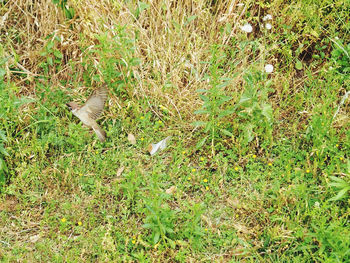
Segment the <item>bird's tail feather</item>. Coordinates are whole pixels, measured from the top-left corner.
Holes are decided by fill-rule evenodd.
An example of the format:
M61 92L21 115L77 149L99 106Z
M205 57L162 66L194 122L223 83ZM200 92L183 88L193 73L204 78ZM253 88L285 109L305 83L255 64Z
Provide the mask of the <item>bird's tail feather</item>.
M96 124L97 125L95 125L92 127L97 136L101 142L104 142L106 138L106 132L103 130Z

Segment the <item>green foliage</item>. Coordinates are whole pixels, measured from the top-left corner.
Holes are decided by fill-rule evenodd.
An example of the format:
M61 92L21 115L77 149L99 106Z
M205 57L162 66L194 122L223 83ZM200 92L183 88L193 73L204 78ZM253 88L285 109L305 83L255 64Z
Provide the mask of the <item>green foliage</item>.
M97 55L100 61L98 66L99 72L93 72L94 74L92 78L97 81L103 79L116 94L122 97L132 97L129 88L136 84L134 73L134 68L140 64L140 60L135 57L135 38L131 37L126 32L125 26L115 25L112 39L107 32L103 34L96 36L99 42L94 49L89 50L86 64L88 67L88 71L95 71L91 64L90 55ZM103 75L100 76L100 71Z
M56 46L61 40L58 36L54 36L53 39L49 40L46 44L43 50L43 51L40 52L40 56L42 56L45 60L40 63L39 65L43 70L45 75L49 75L49 71L51 74L52 72L56 73L62 69L62 65L63 55ZM51 35L47 37L47 39L52 38L52 35Z
M329 185L335 188L336 188L337 192L338 192L336 196L335 196L330 199L331 201L335 201L347 198L350 191L350 160L348 160L347 163L347 170L348 174L345 174L343 179L335 176L332 176L330 177L332 181Z
M265 75L256 71L255 73L248 73L244 76L245 84L245 89L236 107L237 107L238 122L240 123L241 142L245 146L256 137L262 138L265 142L262 146L265 147L272 143L273 120L273 109L268 100L268 93L270 90L271 81L267 80Z
M336 65L336 69L339 73L343 75L345 79L349 79L350 67L350 43L346 45L344 45L342 40L333 40L334 45L333 46L333 50L331 53L331 58L335 65Z
M174 229L175 211L171 209L165 202L163 202L164 197L161 195L156 198L146 199L145 204L146 208L144 212L145 214L145 218L143 228L150 229L151 233L151 239L153 244L157 244L161 239L165 243L169 243L172 248L175 248L175 243L172 237L174 233Z
M74 17L75 13L75 12L74 8L70 7L68 4L68 0L52 0L52 2L58 6L63 10L65 15L67 19L72 19Z
M329 50L330 42L328 37L333 38L336 36L345 40L345 43L349 41L349 23L344 22L349 19L349 5L348 1L338 0L334 1L326 0L315 1L311 0L294 1L290 2L276 0L267 5L272 7L277 8L281 11L275 14L275 21L274 25L278 28L269 36L269 39L279 43L279 47L275 51L281 56L280 61L287 62L281 64L285 65L294 64L297 69L300 70L301 63L306 62L309 66L314 67L321 64L324 59L329 56ZM290 14L291 15L281 15L278 14Z
M135 14L135 18L138 19L140 15L143 11L148 9L150 6L150 5L144 2L140 1L138 1L136 9L134 13Z
M212 152L214 153L215 149L215 140L217 133L229 136L233 136L232 133L225 129L220 128L218 124L221 119L233 113L233 109L225 108L225 104L233 98L226 95L224 89L230 82L230 78L223 77L223 63L225 62L226 56L219 45L216 45L211 48L212 59L208 62L209 68L209 73L203 78L209 82L210 88L206 89L196 90L200 93L199 97L203 100L202 108L196 111L195 114L202 114L208 116L208 120L195 122L194 125L199 126L204 126L203 132L209 134L200 140L197 145L197 148L202 147L209 137L211 141Z
M188 207L188 211L180 211L178 218L184 222L178 227L178 233L179 239L186 241L188 240L189 244L195 249L201 249L204 243L202 239L205 235L205 231L201 225L201 216L205 213L205 209L203 204L199 203L192 204L185 204L185 207Z

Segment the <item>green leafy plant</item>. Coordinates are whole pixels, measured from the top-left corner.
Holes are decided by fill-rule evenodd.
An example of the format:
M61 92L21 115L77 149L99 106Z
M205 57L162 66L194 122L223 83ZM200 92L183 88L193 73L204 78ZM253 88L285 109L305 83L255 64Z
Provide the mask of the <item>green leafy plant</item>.
M331 201L335 201L343 199L346 197L347 197L348 192L350 192L350 182L349 182L344 179L339 178L334 176L331 176L332 181L329 185L334 187L336 188L338 192L337 195L330 199ZM350 177L348 176L347 176L349 180Z
M196 204L187 204L189 211L183 212L181 213L181 217L184 221L184 222L181 226L179 233L180 237L184 240L188 240L191 245L195 248L201 248L202 244L202 239L204 235L203 227L201 225L201 216L205 211L203 204L199 203L200 204L194 203Z
M337 189L337 195L328 200L333 201L335 201L343 199L347 197L350 191L350 175L348 174L344 174L346 175L342 178L341 178L334 176L330 176L332 182L329 183L329 185ZM347 165L347 169L350 174L350 160L348 160Z
M194 122L193 124L197 126L203 126L204 128L203 132L209 134L198 142L197 147L198 148L202 147L209 138L211 141L212 154L215 155L215 139L217 133L226 135L227 136L234 136L231 132L225 129L219 128L219 121L226 116L234 113L233 109L225 107L225 104L233 98L225 94L224 88L229 84L231 79L223 76L223 66L226 56L226 54L222 52L220 45L214 45L211 49L212 59L208 62L209 66L209 73L203 79L209 81L210 89L198 89L199 96L203 101L202 108L193 112L196 114L202 114L208 116L208 120Z
M111 39L107 32L97 36L99 43L96 47L88 52L91 55L98 55L100 62L98 67L105 82L115 91L117 95L122 96L131 95L128 88L135 84L134 68L140 64L140 60L135 55L135 39L131 37L126 33L125 26L116 25L114 31L114 35ZM93 75L93 80L100 81L101 77L99 73ZM89 61L90 57L87 57L87 65ZM92 72L95 68L91 68Z
M134 13L135 14L135 18L137 19L139 18L141 13L145 10L149 9L150 5L144 2L140 1L138 1L136 9Z
M236 106L237 110L238 120L240 124L239 126L242 136L241 136L243 145L246 145L250 142L257 136L265 139L265 144L271 144L272 140L273 122L274 121L273 114L273 109L271 105L268 101L268 94L271 83L270 81L266 80L266 76L264 73L256 72L254 73L248 73L244 76L245 84L245 89L239 101Z
M52 40L48 41L44 48L44 50L39 54L46 59L39 64L39 65L44 71L45 75L46 75L50 72L49 71L51 68L56 72L60 70L63 57L63 54L55 47L56 43L60 42L61 40L58 36L54 36ZM48 38L52 37L51 34Z
M145 200L146 206L145 213L146 217L144 221L145 223L143 227L151 230L151 239L153 244L157 244L161 239L165 244L170 243L171 247L175 247L175 242L172 240L171 235L174 234L174 229L175 211L170 208L165 202L163 202L164 197L165 196L161 195L157 198L147 199Z
M337 71L341 74L343 74L345 78L349 78L350 66L350 43L346 45L344 45L342 40L338 39L340 40L332 40L334 45L333 50L331 53L331 58L334 63L335 63Z
M68 0L52 0L52 2L58 6L63 10L65 15L67 19L71 19L73 18L75 14L75 9L68 5Z

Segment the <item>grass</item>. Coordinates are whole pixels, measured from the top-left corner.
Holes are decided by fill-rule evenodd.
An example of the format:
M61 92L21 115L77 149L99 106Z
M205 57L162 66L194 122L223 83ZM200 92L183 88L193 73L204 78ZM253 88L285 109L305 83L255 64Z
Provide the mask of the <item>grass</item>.
M266 2L245 1L243 6L233 1L123 1L12 1L1 2L0 55L0 258L2 262L287 262L346 262L350 260L349 199L350 184L349 76L350 65L349 4L345 1L274 1ZM103 82L109 87L109 99L99 123L107 132L108 139L103 144L77 121L64 104L71 100L81 102ZM170 135L167 147L152 157L147 150L149 144L158 142ZM265 29L263 18L267 14L272 14L272 30ZM244 33L240 27L246 23L253 25L253 33ZM263 68L268 64L274 65L273 73L266 73ZM129 143L128 134L136 136L136 144Z

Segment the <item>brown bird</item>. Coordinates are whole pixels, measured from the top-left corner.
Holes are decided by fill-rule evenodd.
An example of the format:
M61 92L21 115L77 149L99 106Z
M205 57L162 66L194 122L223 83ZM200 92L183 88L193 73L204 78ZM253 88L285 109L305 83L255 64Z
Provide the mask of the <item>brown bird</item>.
M101 114L103 110L108 95L108 91L106 87L101 87L93 92L88 99L85 104L81 107L75 102L70 102L66 104L70 109L73 115L74 115L80 119L84 125L94 130L94 131L101 142L105 141L106 137L106 132L100 128L96 121L96 120Z

